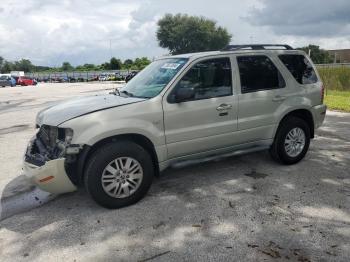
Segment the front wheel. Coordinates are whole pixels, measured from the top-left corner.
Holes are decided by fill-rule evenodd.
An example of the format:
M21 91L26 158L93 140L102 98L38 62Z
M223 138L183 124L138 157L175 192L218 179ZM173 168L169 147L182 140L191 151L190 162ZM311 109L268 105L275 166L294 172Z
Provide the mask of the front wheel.
M298 162L303 159L307 152L309 147L310 141L310 128L304 120L297 117L289 117L284 119L279 128L276 134L274 142L270 149L270 153L273 159L281 163L288 165L294 164Z
M122 141L110 143L104 146L93 153L88 162L85 174L85 186L88 192L97 203L107 208L119 208L131 205L143 198L150 188L154 174L154 166L151 158L148 152L142 147L135 143L127 141Z

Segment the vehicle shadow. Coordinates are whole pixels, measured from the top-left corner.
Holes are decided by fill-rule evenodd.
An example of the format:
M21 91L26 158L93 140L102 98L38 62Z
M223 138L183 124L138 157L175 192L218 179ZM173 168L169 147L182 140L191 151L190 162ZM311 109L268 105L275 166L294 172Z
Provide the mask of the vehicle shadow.
M28 180L26 176L20 175L14 179L9 182L1 192L0 207L0 221L12 216L32 209L40 206L46 203L55 197L54 195L48 193L41 190L34 185Z
M0 232L11 232L11 237L5 239L2 246L4 258L28 257L32 260L44 260L55 254L71 260L82 257L96 261L107 260L144 261L159 257L167 261L190 260L225 260L252 261L275 258L280 260L303 261L337 260L346 261L350 254L348 246L350 242L350 175L348 171L350 160L350 143L326 137L318 137L306 158L297 165L283 166L273 162L265 152L236 157L226 158L219 161L203 163L199 165L166 170L160 178L156 179L147 197L135 205L117 210L109 210L98 206L89 198L84 190L61 196L41 207L2 221ZM73 257L70 250L74 250Z

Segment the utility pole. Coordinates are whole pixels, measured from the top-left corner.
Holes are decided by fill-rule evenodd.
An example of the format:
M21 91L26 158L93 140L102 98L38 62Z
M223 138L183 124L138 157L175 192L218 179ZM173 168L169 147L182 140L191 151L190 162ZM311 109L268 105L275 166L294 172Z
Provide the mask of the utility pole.
M110 58L112 58L112 46L111 48L112 44L112 39L109 39L110 55Z

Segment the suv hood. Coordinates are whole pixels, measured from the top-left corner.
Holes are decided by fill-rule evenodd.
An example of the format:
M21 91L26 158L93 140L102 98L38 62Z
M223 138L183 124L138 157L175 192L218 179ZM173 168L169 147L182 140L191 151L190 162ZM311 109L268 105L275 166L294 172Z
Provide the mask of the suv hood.
M42 124L54 126L57 126L68 120L87 114L101 110L115 107L133 103L140 102L146 100L142 98L127 97L123 97L111 94L105 95L97 95L71 99L54 105L44 109L37 114L36 123L37 125L41 126Z

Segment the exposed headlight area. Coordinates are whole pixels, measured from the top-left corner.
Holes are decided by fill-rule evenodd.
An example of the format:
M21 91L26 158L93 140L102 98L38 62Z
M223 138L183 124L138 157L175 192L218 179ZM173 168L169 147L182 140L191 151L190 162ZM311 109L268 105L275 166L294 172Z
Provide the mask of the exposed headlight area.
M65 157L67 149L71 143L73 136L73 130L68 128L61 128L54 126L42 125L37 133L33 138L28 146L27 151L25 156L25 160L30 163L40 166L44 164L48 161L60 158Z

